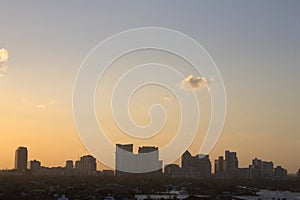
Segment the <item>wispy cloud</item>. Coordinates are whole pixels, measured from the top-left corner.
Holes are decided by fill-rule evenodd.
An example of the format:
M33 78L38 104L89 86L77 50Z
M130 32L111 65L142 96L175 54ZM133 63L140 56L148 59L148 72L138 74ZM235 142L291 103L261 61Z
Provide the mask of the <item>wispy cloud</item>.
M205 77L197 76L199 77L194 77L193 75L189 75L189 76L180 82L179 86L181 89L185 89L200 90L203 88L207 87L207 85L212 81L210 80L206 80Z
M2 48L3 49L0 49L0 72L3 71L1 72L5 72L6 71L8 66L7 67L8 57L8 52L7 50ZM0 73L0 76L0 77L4 75Z

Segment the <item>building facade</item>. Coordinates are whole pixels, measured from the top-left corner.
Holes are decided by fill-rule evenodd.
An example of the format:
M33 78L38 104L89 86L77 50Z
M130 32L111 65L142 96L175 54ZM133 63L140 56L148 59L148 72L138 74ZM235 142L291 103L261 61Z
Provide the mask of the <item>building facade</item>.
M249 166L250 172L250 178L273 178L274 172L274 167L273 162L262 161L261 159L256 158L252 160L252 165Z
M71 160L67 160L66 163L65 168L68 169L73 169L74 167L73 161Z
M211 176L211 163L208 155L200 155L192 156L189 151L187 151L182 155L181 159L182 167L182 174L184 177L197 178L205 178Z
M227 150L225 152L225 169L226 177L232 178L233 177L237 177L238 175L238 162L237 153L235 152L231 152Z
M215 160L215 165L214 172L216 176L222 178L220 177L224 177L225 169L225 161L223 156L219 156L219 158Z
M41 169L41 162L36 160L32 160L31 162L30 160L30 170L32 171L36 171Z
M84 174L90 175L95 173L96 171L97 166L96 162L96 158L94 158L94 157L90 155L85 155L87 156L82 156L80 159L80 172L82 172Z
M145 174L162 173L162 162L159 158L159 151L158 147L147 146L139 147L138 151L138 155L133 152L133 144L127 144L123 145L121 144L117 144L116 147L115 168L117 176L118 175L133 174Z
M27 169L28 155L28 151L26 147L18 147L15 153L15 169L19 171L26 171Z

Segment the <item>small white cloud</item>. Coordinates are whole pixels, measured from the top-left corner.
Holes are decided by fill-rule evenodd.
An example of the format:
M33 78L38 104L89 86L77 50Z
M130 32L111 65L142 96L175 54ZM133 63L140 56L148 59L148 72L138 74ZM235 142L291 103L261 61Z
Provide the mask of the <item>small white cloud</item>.
M194 77L193 75L189 75L188 77L181 81L179 85L181 89L185 89L200 90L208 85L210 81L208 81L204 78L206 77L197 76L199 77Z

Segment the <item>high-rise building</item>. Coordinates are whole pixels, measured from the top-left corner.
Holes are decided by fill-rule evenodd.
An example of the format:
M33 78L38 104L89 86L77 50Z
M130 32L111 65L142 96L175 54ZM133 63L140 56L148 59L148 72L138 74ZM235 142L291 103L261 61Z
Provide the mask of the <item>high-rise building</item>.
M225 150L225 172L227 177L237 177L238 175L238 160L236 152L231 152L227 150L226 152Z
M73 169L74 168L73 161L71 160L67 160L66 163L65 168L68 169Z
M134 173L136 174L155 173L161 173L162 171L162 162L159 158L159 151L157 147L147 146L139 147L138 152L138 154L134 154L133 151L133 144L128 144L124 145L120 144L116 144L116 155L115 162L116 168L115 168L117 176L118 175L122 175Z
M157 173L158 174L162 173L162 161L159 160L159 152L158 147L150 146L143 146L138 148L138 153L136 156L137 161L139 168L143 171L148 172L153 174ZM155 169L153 172L152 169Z
M133 144L116 144L115 164L115 174L118 175L122 175L129 174L126 172L131 171L134 169L135 165L133 157L134 157L133 150Z
M194 177L200 178L209 177L211 174L211 163L208 155L200 155L192 156L189 151L187 151L182 155L181 159L182 167L182 172L184 177L191 177L196 178Z
M15 169L19 171L26 171L27 169L28 156L28 152L26 147L18 147L15 153Z
M273 162L262 161L261 159L256 158L252 160L252 166L251 164L249 168L250 170L250 177L253 178L272 178L274 173L274 169Z
M80 163L81 165L80 160L76 160L78 161L75 161L75 168L76 170L80 170Z
M227 150L226 152L225 150L225 167L226 171L234 171L238 169L238 160L236 152L231 152Z
M80 157L80 160L75 161L75 168L76 172L82 175L91 175L95 173L96 171L97 166L96 162L96 158L90 155L88 155ZM73 169L73 162L69 161L66 161L66 165L65 168L68 169Z
M273 177L274 173L274 166L273 162L269 161L270 162L266 161L263 161L262 166L263 164L262 168L263 166L262 174L264 178L269 178Z
M214 171L216 175L222 175L225 171L225 162L223 156L219 156L219 158L215 160L215 169Z
M87 156L82 156L80 159L80 163L79 170L81 173L86 175L90 175L96 172L96 158L94 158L94 157L90 155L85 155Z

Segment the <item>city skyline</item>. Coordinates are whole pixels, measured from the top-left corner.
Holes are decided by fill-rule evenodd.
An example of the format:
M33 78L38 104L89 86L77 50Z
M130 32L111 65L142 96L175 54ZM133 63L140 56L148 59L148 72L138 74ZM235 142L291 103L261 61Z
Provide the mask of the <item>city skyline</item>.
M227 108L225 124L216 144L209 154L211 158L217 159L227 148L239 153L239 166L246 168L255 156L264 161L272 160L277 165L284 166L289 172L294 174L298 171L300 163L300 128L299 124L300 114L300 78L300 59L300 22L299 1L279 2L261 1L242 2L230 1L226 3L214 1L201 2L195 1L185 2L181 1L147 2L134 1L130 3L121 1L107 2L93 2L87 3L79 1L69 2L55 1L43 2L18 2L13 0L1 3L1 17L0 48L0 89L1 93L0 106L0 169L13 169L15 157L14 152L18 146L28 146L30 160L41 160L44 165L52 167L65 165L65 160L78 160L81 155L89 155L93 148L88 149L79 136L73 114L72 96L77 73L83 61L93 48L108 38L123 31L145 27L160 27L181 32L192 38L204 47L218 67L226 88ZM104 84L107 88L103 90L98 86L95 96L95 106L97 122L103 122L103 129L112 144L124 143L132 143L135 147L153 145L162 149L173 139L180 124L180 103L172 92L157 86L146 86L137 91L128 105L131 119L138 125L143 127L152 122L151 114L157 119L161 119L164 114L151 110L153 105L160 104L165 108L167 120L160 133L146 140L132 137L117 127L109 106L102 106L110 103L107 98L117 79L131 66L136 66L146 62L160 61L184 72L180 80L170 79L183 95L191 95L191 91L195 91L198 98L201 118L197 135L187 150L193 155L197 155L209 125L211 106L209 89L219 88L215 77L203 77L191 69L191 64L178 57L164 52L145 50L130 54L113 63L100 85ZM172 75L150 71L139 79L151 77L167 80ZM129 87L132 81L126 79L122 89ZM194 82L201 84L194 84L192 88L186 88L186 83ZM190 135L190 126L186 126L185 134ZM138 136L145 136L147 132L140 131ZM98 162L99 169L107 168ZM117 104L124 98L118 98ZM190 119L189 123L193 123L195 119ZM191 105L190 110L195 110Z
M133 144L116 144L115 165L115 169L99 169L97 166L96 158L90 155L82 155L79 159L75 160L65 159L65 166L44 166L40 160L36 159L28 159L28 155L29 155L27 147L19 146L15 152L15 167L11 169L0 169L1 170L10 170L14 169L18 172L25 173L27 169L36 172L41 169L68 169L66 170L78 169L80 175L95 175L98 170L103 172L112 170L117 175L152 173L154 175L158 175L162 173L168 174L173 177L179 177L181 176L193 178L204 178L214 174L216 178L270 178L274 177L278 174L282 177L289 175L299 175L300 167L295 173L289 172L283 166L275 164L271 161L265 161L256 157L252 159L247 168L239 166L237 152L226 150L224 156L220 155L215 159L210 159L208 155L192 155L188 150L182 155L179 163L164 163L163 160L159 160L159 148L154 146L146 146L138 147L138 152L136 155L133 151ZM48 175L57 175L57 172L52 173L48 172L42 172ZM71 175L70 171L65 175ZM182 168L182 172L177 171ZM249 169L246 173L245 169ZM107 174L111 175L109 171Z

